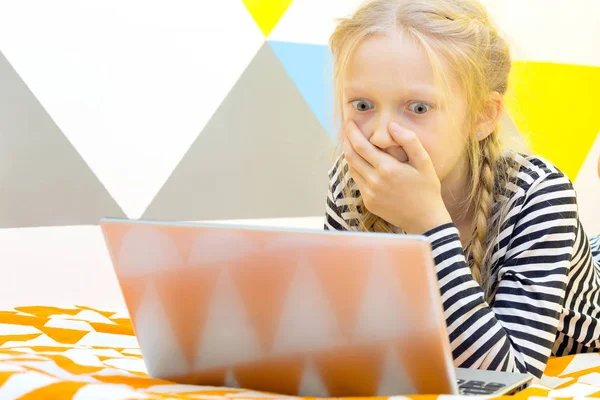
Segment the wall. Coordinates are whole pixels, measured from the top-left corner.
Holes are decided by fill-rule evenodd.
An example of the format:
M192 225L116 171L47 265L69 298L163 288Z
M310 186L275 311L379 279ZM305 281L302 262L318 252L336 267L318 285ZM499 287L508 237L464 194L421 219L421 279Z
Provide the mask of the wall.
M326 45L335 17L346 15L361 2L356 0L164 0L142 1L21 0L0 2L0 249L3 278L0 282L0 307L31 303L78 304L121 309L122 302L97 224L103 216L189 220L252 219L250 223L320 227L326 189L326 172L331 163L336 134L332 119L329 54ZM600 184L596 175L596 161L600 153L600 118L597 95L600 91L600 51L600 29L595 17L600 14L600 1L586 0L486 0L486 4L514 45L515 66L512 82L517 84L507 98L511 118L506 118L507 128L527 133L534 150L553 160L572 178L579 193L582 219L588 231L600 232Z

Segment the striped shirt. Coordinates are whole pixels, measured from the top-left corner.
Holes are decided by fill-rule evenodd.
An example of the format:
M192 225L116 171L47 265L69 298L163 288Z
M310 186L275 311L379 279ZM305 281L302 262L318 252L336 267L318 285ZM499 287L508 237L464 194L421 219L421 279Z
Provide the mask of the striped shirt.
M486 303L483 290L472 277L459 236L459 232L455 224L444 224L424 234L431 242L440 292L454 360L457 367L498 370L514 372L526 372L538 377L542 375L549 356L559 356L577 353L600 351L600 237L588 241L578 217L576 194L570 181L564 174L549 162L540 158L509 153L512 179L505 185L505 190L496 197L492 219L502 218L499 235L495 237L490 270L492 294ZM330 183L326 209L325 230L354 230L358 225L357 214L351 212L347 205L360 202L360 194L349 175L346 161L342 155L329 172ZM344 196L348 185L354 188L349 198ZM499 203L504 205L504 212L500 211Z

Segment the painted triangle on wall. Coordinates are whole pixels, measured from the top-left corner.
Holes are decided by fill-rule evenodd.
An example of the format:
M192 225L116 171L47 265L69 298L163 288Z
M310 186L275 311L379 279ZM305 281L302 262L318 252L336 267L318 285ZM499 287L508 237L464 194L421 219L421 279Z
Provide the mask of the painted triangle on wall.
M144 214L143 218L192 221L202 220L267 218L317 216L324 213L327 184L327 173L333 161L334 145L310 109L269 46L265 44L258 53L181 161Z
M266 38L270 33L277 24L293 0L242 0L242 1L265 36Z
M39 15L52 15L46 18L31 18L31 5L18 2L7 8L0 2L0 32L2 51L68 140L129 218L138 220L266 40L241 0L209 1L144 2L142 9L136 2L121 2L117 13L104 2L98 4L86 2L75 8L66 1L51 5L38 1L35 8ZM76 197L89 208L103 199L83 186L77 188L79 171L75 166L63 178L65 183L72 180ZM35 116L26 106L21 109L30 118ZM78 211L76 205L66 203L65 207ZM32 137L42 150L44 143Z
M333 141L337 141L337 129L335 128L334 111L333 68L331 55L328 47L323 45L307 44L276 41L267 41L273 50L288 74L304 97L307 103L322 125L327 131Z
M59 128L2 53L0 53L0 142L0 185L2 192L0 199L0 228L10 228L79 225L95 225L103 217L124 217L124 213L99 180Z
M600 127L600 114L597 109L597 93L600 93L600 67L520 61L515 63L510 78L510 90L506 97L507 107L519 130L525 134L531 145L533 152L548 159L564 172L571 180L575 179L593 144Z

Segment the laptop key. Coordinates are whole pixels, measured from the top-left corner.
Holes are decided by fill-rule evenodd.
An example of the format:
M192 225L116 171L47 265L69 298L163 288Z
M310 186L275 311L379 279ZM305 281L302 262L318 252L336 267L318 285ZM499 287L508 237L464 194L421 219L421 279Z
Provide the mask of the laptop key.
M500 383L491 382L486 385L486 387L492 388L501 388L507 385Z
M461 383L461 387L472 387L481 388L486 386L486 382L480 381L476 381L472 380L474 381L468 381L462 384Z
M461 388L461 394L472 395L479 395L477 394L485 395L494 393L497 389L495 388L470 387L466 387Z

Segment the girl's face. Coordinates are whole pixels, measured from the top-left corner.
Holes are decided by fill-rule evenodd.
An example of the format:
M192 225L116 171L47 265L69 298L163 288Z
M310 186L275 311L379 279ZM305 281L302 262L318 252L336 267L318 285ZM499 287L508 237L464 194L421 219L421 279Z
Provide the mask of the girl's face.
M420 46L406 35L375 35L365 40L356 50L349 62L343 82L343 115L345 121L353 120L372 144L401 161L406 161L406 155L393 139L388 130L391 122L395 121L403 127L416 133L432 160L441 183L452 181L464 181L468 164L466 148L469 132L464 127L467 114L466 100L455 83L452 88L452 97L448 99L446 108L442 108L438 101L441 94L436 88L433 69L427 56ZM442 72L448 77L453 78L452 72L445 65Z

